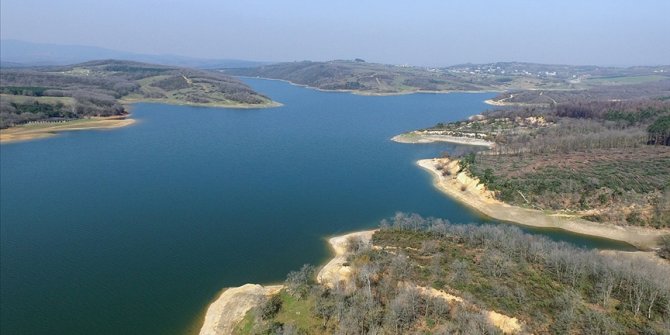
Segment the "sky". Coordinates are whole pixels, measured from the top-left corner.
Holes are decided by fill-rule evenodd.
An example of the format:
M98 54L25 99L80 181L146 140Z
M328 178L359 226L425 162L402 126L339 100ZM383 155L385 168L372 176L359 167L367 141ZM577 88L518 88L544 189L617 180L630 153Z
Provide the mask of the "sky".
M450 1L414 0L410 1L346 0L331 1L307 0L264 1L256 0L195 0L187 1L165 0L1 0L0 5L0 38L58 44L87 45L140 53L171 54L203 58L269 61L324 60L361 58L372 62L426 66L442 66L465 63L484 63L500 61L518 61L559 64L621 66L642 65L668 65L670 61L670 0L564 0Z

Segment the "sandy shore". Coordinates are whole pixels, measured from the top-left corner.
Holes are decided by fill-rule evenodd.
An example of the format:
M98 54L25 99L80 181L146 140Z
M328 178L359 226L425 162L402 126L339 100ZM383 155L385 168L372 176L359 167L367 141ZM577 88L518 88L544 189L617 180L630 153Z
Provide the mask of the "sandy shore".
M220 108L243 109L256 109L280 107L284 105L280 102L272 101L262 104L249 104L237 103L233 104L211 103L197 103L189 102L173 99L161 99L139 98L125 98L118 101L125 105L140 103L157 103L170 105L185 106Z
M451 197L472 208L494 219L535 227L562 229L571 232L626 242L642 250L648 250L657 246L658 238L662 235L670 233L669 229L661 230L629 226L625 227L593 222L565 214L551 213L509 205L495 199L492 192L486 190L482 184L463 173L458 173L458 161L446 159L425 159L417 162L419 166L430 172L434 177L434 184L437 188ZM448 176L444 176L436 168L437 163L444 164L452 173Z
M549 105L548 103L530 103L512 102L508 102L502 101L510 98L505 98L507 99L500 100L496 100L488 99L484 101L486 104L494 106L505 107L513 106L524 107L545 107Z
M486 141L487 140L465 137L460 137L448 135L444 135L422 134L415 131L395 136L391 140L398 143L421 144L439 142L444 142L467 145L482 146L490 148L494 146L494 142Z
M35 123L4 129L0 131L0 143L6 143L46 138L56 135L58 132L82 130L107 129L119 128L133 124L136 120L125 117L116 117L98 117L68 121L60 123Z
M488 99L484 101L486 104L494 106L512 106L516 104L514 103L507 103L503 101L496 100L490 99Z
M334 256L326 265L322 267L317 276L317 282L328 287L333 288L339 285L348 285L351 273L351 268L345 265L347 256L347 249L350 241L358 239L365 243L370 243L372 236L376 230L370 230L347 234L330 238L328 241Z

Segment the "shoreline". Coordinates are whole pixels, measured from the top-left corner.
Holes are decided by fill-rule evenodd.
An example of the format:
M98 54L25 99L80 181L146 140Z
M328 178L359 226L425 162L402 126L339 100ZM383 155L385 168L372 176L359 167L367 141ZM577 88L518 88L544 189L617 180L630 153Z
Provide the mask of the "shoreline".
M359 231L332 237L327 240L332 254L332 258L326 264L322 266L317 275L316 279L319 284L333 288L344 283L346 285L351 274L351 268L346 264L347 260L349 242L354 239L358 239L366 243L370 242L373 234L379 229Z
M7 144L49 138L57 135L61 132L83 130L100 130L120 128L134 124L137 120L130 118L131 114L102 117L94 117L68 120L61 123L51 123L47 122L43 123L35 122L20 125L0 130L0 144ZM261 105L239 104L230 105L216 104L183 103L158 99L121 99L117 101L125 106L129 111L133 108L133 104L138 103L155 103L180 106L241 109L256 109L280 107L284 105L274 101Z
M245 284L241 286L226 288L221 291L216 299L208 306L199 331L198 335L219 335L230 334L244 318L249 310L257 306L263 296L268 297L278 293L285 287L281 284L275 285ZM338 287L347 290L353 290L351 276L352 270L347 261L349 243L358 239L362 242L371 245L372 236L378 229L348 233L331 237L327 239L333 257L319 270L316 278L318 283L332 289ZM474 306L484 312L491 323L505 333L514 333L519 331L524 323L515 317L499 313L494 310L488 310L447 292L429 287L414 286L421 294L440 298L450 302ZM616 257L628 257L632 260L642 259L660 262L659 258L648 252L640 251L629 252L609 250L600 250L600 254ZM431 159L417 162L420 166L429 169L420 164Z
M487 99L483 101L485 102L483 103L494 106L512 106L517 105L514 103L509 103L495 100L491 99Z
M264 286L257 284L251 284L250 283L237 287L233 287L224 289L217 299L209 305L205 314L203 323L198 334L203 335L216 335L231 334L236 326L250 309L256 306L260 299L264 296L271 296L279 292L283 287L283 285L270 285Z
M422 144L439 142L443 142L466 145L481 146L491 148L496 144L486 140L474 138L453 136L451 135L435 135L421 134L415 131L412 132L406 133L394 136L391 140L398 143L415 144Z
M157 99L139 98L135 99L131 98L127 98L118 100L119 104L128 105L139 103L154 103L170 105L181 106L206 107L215 108L245 109L259 109L280 107L284 104L271 100L270 102L262 104L228 104L206 103L194 103L182 101L163 99Z
M486 190L478 180L470 177L463 172L458 173L458 160L435 159L423 159L416 162L418 166L431 173L433 177L433 184L436 188L450 197L475 210L494 219L526 226L544 228L555 228L578 234L604 238L620 241L630 244L640 250L649 250L657 247L657 241L660 236L670 233L670 231L630 226L619 226L597 223L559 213L546 213L538 210L509 205L496 199L491 191ZM444 176L434 167L439 162L452 172L450 176Z
M221 335L230 334L244 318L248 311L258 305L260 298L264 295L268 297L278 293L284 285L263 286L256 284L246 284L241 286L224 289L217 299L208 307L199 335ZM332 289L338 287L350 291L356 289L351 285L355 282L350 278L352 270L347 261L349 243L358 240L375 248L379 248L371 244L373 234L379 230L375 229L349 233L328 238L328 242L333 255L332 259L319 270L317 277L317 283ZM523 322L514 317L483 308L461 297L430 287L415 286L411 286L418 291L421 295L443 299L451 303L455 303L467 306L473 306L484 313L491 324L500 329L504 333L518 333L522 328Z
M507 102L499 101L491 99L485 99L484 103L492 106L503 107L509 107L513 106L522 107L544 107L549 106L549 104L535 103L529 103L511 102Z
M393 96L417 94L438 94L461 93L482 93L505 92L501 90L455 90L431 91L417 90L393 92L377 92L365 91L350 89L324 89L304 84L299 84L288 80L256 76L243 76L237 75L233 77L244 78L278 81L284 82L296 86L310 89L323 92L349 93L351 94L363 96Z
M274 295L283 289L283 284L263 285L247 283L241 286L224 288L215 300L208 306L198 334L203 335L219 335L230 334L251 308L255 307L261 297ZM331 252L331 259L321 267L316 277L318 283L332 288L348 280L351 270L349 266L345 265L348 252L348 244L351 238L359 238L364 241L370 241L375 230L361 231L330 237L328 241Z
M0 144L12 143L49 138L55 136L60 132L84 130L102 130L119 128L129 126L137 122L135 119L129 118L130 114L120 116L96 117L67 121L60 123L32 123L11 127L0 131Z

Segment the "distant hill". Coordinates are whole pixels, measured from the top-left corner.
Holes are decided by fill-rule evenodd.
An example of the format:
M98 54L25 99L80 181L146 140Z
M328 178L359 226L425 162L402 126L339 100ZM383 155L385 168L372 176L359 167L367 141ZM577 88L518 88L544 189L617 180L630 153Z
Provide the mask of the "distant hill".
M261 77L286 80L294 83L327 90L349 90L366 94L387 94L413 92L448 91L486 91L531 90L577 90L603 86L609 86L652 83L670 79L670 66L640 67L621 68L589 66L552 65L512 62L484 64L468 64L439 68L432 68L368 63L361 60L336 60L325 62L315 62L307 61L272 64L251 68L223 69L226 74Z
M326 90L350 90L365 93L377 94L411 92L418 91L445 91L454 90L465 91L491 89L489 86L484 86L474 82L465 82L454 76L422 68L380 64L364 62L360 60L356 61L337 60L326 62L314 62L308 61L274 64L251 68L228 69L222 70L226 73L235 75L254 76L285 80L298 84Z
M253 67L263 65L268 63L231 59L204 59L174 55L157 55L133 53L89 46L65 45L37 43L16 40L2 39L0 43L0 51L1 67L16 67L62 65L74 64L99 59L115 59L185 67L204 68L241 67Z
M251 107L264 107L274 104L270 99L256 92L237 79L218 72L126 61L110 60L85 62L77 65L10 69L0 69L0 91L2 98L0 105L0 129L31 121L50 119L54 120L74 119L91 116L121 115L127 113L121 103L139 101L149 101L176 104L189 104L210 106Z

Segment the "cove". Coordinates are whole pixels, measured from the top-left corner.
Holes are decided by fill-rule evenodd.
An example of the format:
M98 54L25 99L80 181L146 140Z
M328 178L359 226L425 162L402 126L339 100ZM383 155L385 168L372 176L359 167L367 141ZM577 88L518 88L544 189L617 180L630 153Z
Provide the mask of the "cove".
M282 281L287 273L306 263L318 264L328 256L324 236L373 227L398 210L445 218L455 223L495 223L461 206L433 188L430 175L416 166L415 161L460 149L448 144L406 145L391 142L390 137L406 131L477 114L489 107L482 102L495 94L420 94L380 97L316 91L276 81L245 79L254 89L285 105L275 109L241 110L146 104L133 105L134 126L108 131L66 132L49 139L0 146L0 246L1 304L0 333L5 334L183 334L189 332L209 303L224 286ZM554 231L525 230L582 246L630 250L626 244Z

